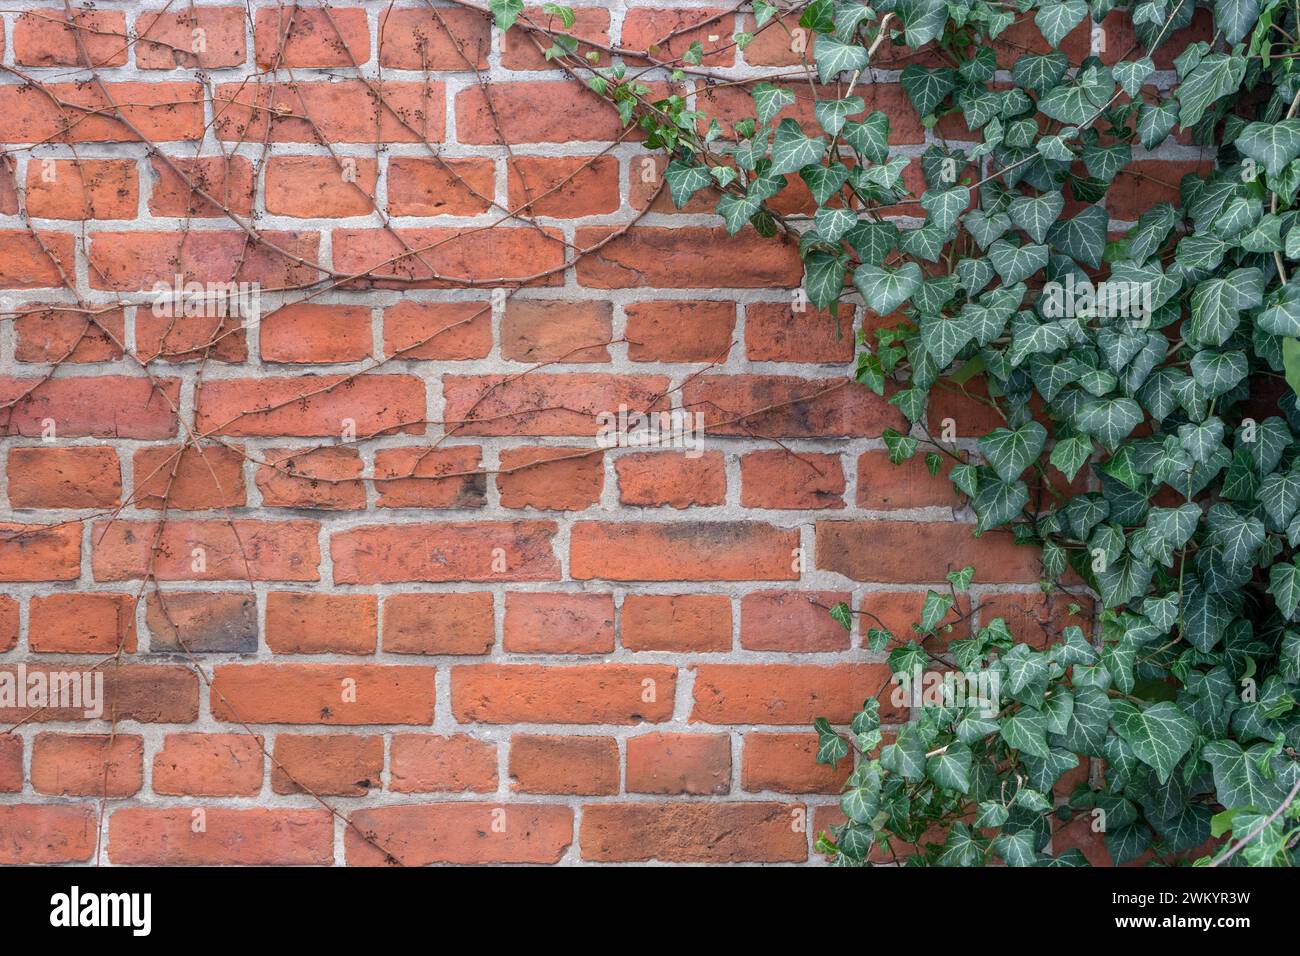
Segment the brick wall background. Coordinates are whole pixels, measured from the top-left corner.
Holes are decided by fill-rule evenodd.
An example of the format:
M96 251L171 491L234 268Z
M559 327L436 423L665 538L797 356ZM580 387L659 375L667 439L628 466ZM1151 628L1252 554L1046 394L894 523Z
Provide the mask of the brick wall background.
M1036 557L999 534L973 540L970 513L919 463L893 468L877 436L902 416L850 379L854 330L886 320L799 309L797 251L749 231L730 239L702 198L678 212L661 186L662 160L624 132L612 107L544 59L521 31L503 43L485 13L466 4L152 5L103 0L90 10L17 0L4 11L0 73L0 425L4 432L0 478L0 669L101 671L109 700L104 720L53 707L0 708L0 863L738 862L815 862L815 830L835 820L840 772L814 764L813 717L846 721L889 669L825 611L841 599L904 634L930 586L969 562L979 566L972 624L1003 615L1022 638L1040 643L1069 617L1067 600L1038 591ZM729 123L750 111L745 81L789 82L799 98L790 115L813 122L796 11L738 52L730 40L749 14L694 2L580 4L574 33L611 49L677 57L698 37L707 54L682 85L698 108ZM703 453L595 447L596 414L621 406L702 411L708 424ZM185 280L260 283L261 322L155 315L151 287ZM1167 144L1120 176L1104 201L1120 225L1209 161L1185 141ZM896 84L903 55L889 49L855 91L890 116L897 150L916 157L935 139L970 136L948 120L926 131ZM1093 50L1113 62L1130 43L1119 13L1066 41L1074 63ZM955 400L932 411L968 438L986 429L981 405ZM1003 67L1042 40L1027 22L997 42ZM808 211L800 186L781 198L787 212ZM1183 37L1209 38L1201 15Z

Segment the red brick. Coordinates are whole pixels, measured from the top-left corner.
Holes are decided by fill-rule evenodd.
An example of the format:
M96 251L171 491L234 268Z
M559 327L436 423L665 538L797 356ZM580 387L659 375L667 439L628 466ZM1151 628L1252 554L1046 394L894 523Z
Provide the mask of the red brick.
M170 157L170 163L157 156L150 161L156 181L149 198L149 209L152 215L207 218L227 215L223 206L240 215L247 216L251 214L255 190L252 164L246 157L233 156L229 157ZM198 8L201 15L207 8Z
M485 521L391 526L385 525L365 526L335 533L331 539L335 583L389 583L411 581L507 581L557 580L560 568L551 547L555 523L542 521Z
M387 189L389 213L394 216L432 216L436 215L475 216L488 211L495 196L495 162L490 159L444 159L440 157L395 157L389 160ZM454 12L452 8L439 8Z
M136 721L146 723L190 723L198 718L198 678L188 667L176 665L140 665L109 663L97 669L103 676L103 715L113 715L118 721ZM27 706L0 709L0 720L7 724L32 721L87 721L86 706L60 707ZM67 672L67 665L38 666L28 664L27 671L29 678L36 671L44 672L47 685L54 679L49 675ZM15 673L13 665L0 667L6 673ZM83 682L91 677L88 672L83 672Z
M20 624L19 603L11 597L0 595L0 651L7 651L13 649L17 644L19 636Z
M266 598L265 638L267 646L275 653L300 654L336 653L351 654L374 654L377 641L377 598L372 595L277 591L269 593Z
M627 789L629 793L716 795L729 792L731 775L730 737L725 734L683 734L655 733L629 738L627 742Z
M341 437L347 430L356 438L365 438L381 432L423 433L425 414L424 382L412 375L326 375L207 380L198 388L196 427L204 433L269 437L300 436Z
M749 650L804 652L819 652L847 650L850 644L850 633L831 617L829 608L841 602L848 602L852 596L847 592L825 591L757 591L741 598L741 619L740 638L741 646Z
M83 735L40 733L34 739L32 751L31 782L37 792L58 796L130 797L141 789L143 778L143 738L137 735Z
M747 791L755 792L770 791L795 794L816 793L839 793L852 768L852 760L842 759L836 767L817 763L818 739L814 733L754 733L745 734L743 745L741 786Z
M626 724L666 721L671 717L677 674L675 667L659 665L592 664L573 666L556 666L483 664L454 666L452 670L452 712L460 722L507 723Z
M244 734L179 733L166 735L162 748L154 755L151 778L153 791L161 795L186 796L251 796L260 792L263 780L263 755L261 738Z
M491 42L490 19L482 13L470 9L420 6L412 9L385 8L379 20L380 65L384 67L435 72L482 70L487 68Z
M383 347L386 355L397 358L451 361L485 358L491 351L493 342L491 305L482 301L456 302L421 302L408 300L385 309L383 323Z
M137 644L135 617L136 600L134 594L92 593L80 592L35 596L31 599L29 611L29 646L32 651L42 653L85 653L112 654L120 650L134 654Z
M86 863L95 851L98 831L95 804L82 804L56 804L48 805L12 804L0 805L0 830L7 836L0 844L0 865L75 863Z
M1179 203L1180 199L1179 183L1186 174L1193 174L1203 179L1215 169L1212 161L1140 160L1130 164L1117 175L1105 194L1105 207L1112 220L1136 221L1144 211L1161 202Z
M254 26L255 53L257 65L264 68L352 66L365 63L370 57L369 34L366 11L359 8L312 8L296 5L291 7L263 8L257 10Z
M14 734L6 734L0 737L0 792L21 793L24 779L23 756L24 739Z
M612 308L608 302L594 301L528 300L513 298L507 301L502 321L502 357L508 360L531 363L607 363L610 359L606 345L611 342Z
M730 599L723 595L648 595L632 594L625 597L621 610L621 637L624 648L635 651L726 651L732 648L732 619Z
M1006 592L987 595L980 603L980 625L985 626L996 618L1003 618L1015 639L1042 648L1063 641L1063 632L1066 627L1079 626L1087 633L1092 632L1093 602L1085 596L1076 597L1058 592L1048 595L1040 593ZM1078 613L1071 613L1071 605L1078 605Z
M502 506L507 508L574 511L586 509L599 503L604 484L604 464L602 451L576 448L536 447L502 449L496 481Z
M369 215L375 208L374 198L377 175L377 160L368 158L321 156L279 156L270 159L265 172L265 205L268 213L301 218L343 218Z
M259 330L260 351L264 361L286 363L311 363L356 362L372 356L371 308L358 305L327 305L299 302L278 309L263 318Z
M931 477L923 455L919 454L900 464L892 463L886 450L864 452L858 459L857 503L859 507L876 510L928 507L959 507L962 497L947 476L953 461L945 458L938 475Z
M841 664L828 666L779 664L701 664L696 667L692 721L722 724L755 724L810 725L816 717L825 717L835 724L848 723L861 709L863 701L874 695L890 678L889 668L882 664ZM884 702L883 713L892 717L890 703Z
M379 865L392 862L407 866L421 866L437 863L557 863L572 840L573 812L569 807L532 804L507 806L492 804L444 803L381 807L356 811L349 817L354 825L345 831L346 860L349 865ZM371 835L373 845L357 833Z
M597 654L614 652L614 607L613 594L585 593L545 593L516 592L505 594L504 650L514 653L545 654Z
M495 640L493 600L489 591L476 593L402 594L389 595L384 600L383 625L383 650L388 653L415 654L480 655L490 652Z
M50 525L2 523L0 527L0 581L15 582L57 580L76 580L80 574L80 547L82 527L79 523Z
M620 169L618 160L615 156L601 155L593 157L545 157L529 156L517 157L507 164L509 173L508 192L510 209L524 215L575 218L613 213L620 208Z
M0 377L0 405L18 400L0 411L0 434L35 437L44 434L47 419L52 419L57 439L78 437L158 439L172 437L178 431L174 409L179 403L179 380L113 375L98 376L64 376L46 379Z
M490 104L479 84L471 84L456 94L456 129L460 142L473 145L497 145L503 137L510 144L541 143L568 143L578 141L616 141L623 131L617 113L599 96L578 81L545 81L492 83ZM561 103L564 109L555 109Z
M597 290L648 286L666 288L795 287L802 279L802 267L795 248L764 238L749 228L732 237L722 228L697 227L670 228L636 226L579 260L576 268L579 284ZM585 250L608 238L613 230L607 227L582 227L576 232L575 245ZM729 252L725 258L716 255L716 249L725 246Z
M692 506L713 506L725 504L726 495L726 475L722 452L707 452L695 457L690 453L675 453L656 451L621 455L616 460L621 502L626 505L649 507L670 506L679 510Z
M141 448L135 452L133 465L135 486L132 498L137 508L179 510L205 510L243 506L246 502L242 448L212 443L201 447L190 444L183 446L170 445Z
M201 139L204 131L203 87L191 82L107 82L107 97L98 84L86 82L45 83L43 93L25 84L0 87L0 112L7 120L7 140L11 142L137 142L138 134L117 118L113 104L118 104L122 114L140 134L154 143ZM51 100L50 96L64 104L62 110Z
M548 736L516 733L511 737L509 765L512 791L526 793L581 795L609 795L619 792L620 764L617 742L612 737L592 736Z
M733 37L736 32L736 22L732 10L717 8L674 10L635 8L626 13L621 32L621 45L627 49L646 50L656 61L683 65L682 58L695 43L700 43L703 53L702 63L706 66L731 66L735 63L736 47Z
M839 509L844 507L845 478L839 455L809 452L795 452L779 449L746 453L741 459L741 502L744 507L798 510Z
M42 232L33 233L27 230L0 230L0 288L18 289L41 288L61 288L67 285L74 273L74 255L71 235ZM4 93L14 86L0 87L0 111L4 110Z
M122 66L126 63L129 44L124 13L120 11L48 7L23 13L14 20L13 35L14 62L20 65L42 67L87 65L98 68Z
M753 361L801 362L810 363L845 363L851 361L854 353L853 309L841 307L838 318L825 311L806 305L798 313L790 303L753 303L746 306L745 344L747 357Z
M375 483L378 507L395 508L415 508L468 509L482 507L486 504L486 474L480 467L481 449L477 446L458 446L438 448L407 446L399 448L381 449L375 455Z
M553 229L537 230L523 227L497 226L489 229L433 228L384 230L372 229L336 229L333 235L335 268L358 278L349 285L360 288L462 288L466 286L553 285L562 284L566 250L558 232Z
M115 810L109 820L108 857L114 864L183 865L250 865L263 866L324 865L333 862L333 817L326 809L294 809L166 808L128 807ZM203 829L196 832L196 814L202 813Z
M702 375L687 383L683 393L683 406L687 411L703 413L709 434L755 436L774 438L852 437L862 435L879 435L887 426L906 431L906 425L899 411L868 389L845 377L833 379L805 379L789 376L742 375Z
M177 316L165 314L166 309L156 315L152 308L136 308L136 332L137 354L141 361L186 362L208 361L232 363L244 362L248 356L246 336L241 317L228 315L200 316Z
M724 362L730 353L736 317L735 305L729 302L670 300L635 303L626 307L627 322L628 356L633 361L670 362Z
M140 38L134 47L137 66L143 69L171 70L180 67L195 69L213 69L240 66L247 58L245 39L246 11L238 6L216 7L203 6L153 13L141 13L135 24ZM202 43L198 44L195 30L203 30Z
M256 473L255 479L264 506L337 510L362 509L366 504L365 482L360 479L364 466L356 448L335 446L319 446L299 449L279 448L267 449Z
M584 806L579 838L583 859L598 862L625 862L654 860L677 863L798 862L807 858L807 833L800 827L806 810L802 805L746 802L742 803L640 804L602 804Z
M494 744L461 734L446 736L423 734L394 734L392 740L392 763L390 789L396 792L494 792L497 788L497 750Z
M119 502L121 495L121 474L117 453L109 447L73 447L65 448L15 447L10 450L7 466L9 501L14 508L86 508L111 507Z
M551 44L547 37L532 35L523 30L515 30L499 35L502 45L501 65L512 70L547 70L555 68L555 62L545 60L544 52ZM579 53L585 58L589 52L597 52L599 57L594 64L609 66L608 55L594 49L586 41L609 46L610 11L597 7L571 7L575 17L574 25L565 32L581 42ZM561 18L546 13L542 6L525 7L525 18L538 25L557 31L564 30Z
M441 142L445 135L445 90L442 82L368 82L358 79L345 79L337 81L292 81L287 83L251 85L246 81L217 84L214 100L214 130L221 140L259 142L267 138L267 126L270 122L270 139L275 142L318 143L321 136L329 143Z
M73 220L102 219L132 219L136 215L139 191L135 160L35 160L29 163L26 190L27 212L34 217Z
M257 604L255 596L245 591L212 593L194 592L150 592L146 598L146 620L151 636L150 649L155 652L208 653L252 653L258 649Z
M263 580L318 581L319 552L316 523L307 521L264 522L246 519L178 521L174 519L165 522L160 536L156 521L135 521L97 522L92 530L92 572L98 581L134 580L151 573L159 580ZM195 547L204 547L204 570L194 570ZM149 561L155 538L159 538L157 560Z
M272 789L277 794L313 793L319 796L365 796L373 789L379 789L384 763L384 745L382 736L313 735L281 733L277 735L273 752Z
M267 723L350 725L375 724L430 724L434 708L434 667L357 664L232 664L216 666L211 688L212 713L216 720Z
M947 573L972 565L979 568L983 583L1034 583L1040 579L1041 563L1037 549L1015 544L1010 534L993 531L977 539L973 536L974 526L948 522L893 522L876 520L860 522L846 521L819 521L816 526L816 567L842 574L854 580L897 584L920 583L944 583Z
M598 578L628 581L711 580L793 580L800 576L793 566L799 544L798 532L752 521L648 523L644 522L605 523L584 521L576 523L571 530L570 575L579 580Z
M78 364L122 359L125 327L123 310L117 309L89 312L77 310L43 309L29 305L30 310L15 318L14 325L16 330L15 359L20 362Z
M245 233L230 231L167 232L96 232L90 242L91 285L95 288L117 291L151 291L159 284L169 290L175 286L177 274L187 283L258 283L265 288L291 287L316 280L320 275L313 264L318 260L319 234L312 232L266 231L260 232L263 242L250 244Z

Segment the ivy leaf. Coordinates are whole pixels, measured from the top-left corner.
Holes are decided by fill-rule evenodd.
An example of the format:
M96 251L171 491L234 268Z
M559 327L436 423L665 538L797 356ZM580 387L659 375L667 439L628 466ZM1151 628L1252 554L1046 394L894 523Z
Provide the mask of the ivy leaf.
M941 788L965 794L969 793L971 784L972 755L969 747L960 741L952 741L943 751L928 758L926 762L926 775Z
M814 42L814 57L821 83L828 83L841 72L862 70L868 63L868 53L864 47L856 43L844 43L832 36L818 34Z
M846 267L844 260L837 256L821 252L811 253L805 263L804 287L811 303L818 309L826 308L836 301L843 292Z
M1129 744L1137 758L1154 770L1160 783L1165 785L1176 766L1189 749L1198 731L1198 724L1175 704L1169 701L1162 701L1143 710L1126 701L1120 700L1112 704L1112 723L1117 733Z
M1007 214L1002 212L988 213L980 209L975 209L964 217L962 225L976 241L982 251L986 251L990 245L1013 226L1011 220Z
M1116 64L1112 67L1113 74L1122 89L1131 97L1136 97L1141 89L1147 78L1155 72L1155 64L1149 56L1130 62L1123 62Z
M848 744L840 734L834 730L825 718L817 718L814 722L814 727L819 737L819 744L816 756L816 762L820 764L828 764L833 766L846 756L849 750Z
M1051 226L1056 222L1065 205L1064 195L1059 192L1049 192L1037 197L1020 196L1011 202L1007 211L1013 223L1019 228L1023 229L1035 243L1043 243Z
M729 234L734 235L760 210L761 204L758 199L747 196L740 196L730 193L725 193L719 200L717 211L724 220L725 225Z
M970 190L962 185L941 192L927 191L922 195L920 202L923 208L930 213L930 223L940 230L946 231L955 223L962 212L970 205Z
M702 164L689 164L674 158L665 169L664 176L674 203L678 208L682 208L697 191L711 185L712 178L707 167Z
M858 217L855 211L841 207L824 207L818 209L814 216L814 224L818 235L829 242L836 242L850 230L857 223Z
M1130 434L1142 420L1142 411L1135 401L1125 396L1112 399L1097 399L1086 404L1076 413L1075 424L1080 431L1095 437L1109 448L1116 448L1122 440Z
M1240 744L1232 740L1215 740L1205 745L1200 754L1212 768L1217 800L1228 810L1252 808L1256 810L1270 812L1280 805L1295 782L1300 768L1296 763L1269 754L1269 745L1259 743L1244 751Z
M1188 339L1193 343L1212 346L1223 345L1238 325L1240 311L1261 305L1263 292L1263 276L1258 268L1238 268L1224 277L1209 279L1198 284L1191 298L1192 317L1188 327Z
M1286 620L1294 620L1300 604L1300 566L1294 563L1280 562L1270 568L1268 592L1275 598L1279 611Z
M1029 54L1020 56L1012 66L1012 80L1015 85L1039 94L1057 85L1069 67L1068 55L1057 51L1041 55ZM1037 132L1036 125L1033 131Z
M1042 712L1024 704L1015 713L1004 718L999 729L1000 736L1012 748L1034 756L1046 759L1052 755L1046 740L1047 718Z
M898 0L894 9L904 26L906 45L913 48L920 47L941 35L948 18L948 4L943 0Z
M853 281L868 308L882 316L890 314L910 298L921 285L922 277L920 267L915 263L906 263L896 270L869 265L861 265L854 271Z
M1073 258L1094 268L1100 267L1105 252L1108 223L1108 215L1104 208L1097 206L1090 206L1069 219L1056 223L1049 232L1047 239L1051 245Z
M981 482L971 502L972 507L978 517L977 531L981 533L995 527L1012 521L1020 515L1029 500L1028 487L1024 481L1013 481L991 480Z
M1145 149L1151 150L1164 141L1176 125L1178 117L1178 105L1171 97L1156 104L1144 103L1139 109L1136 128L1141 143Z
M947 68L924 68L912 63L903 69L899 78L905 92L921 116L931 115L939 105L956 87L955 72Z
M833 100L819 100L815 105L815 114L818 121L824 130L831 135L835 135L839 133L845 124L849 116L862 112L865 108L865 104L862 98L857 96L851 96L845 98Z
M1108 72L1095 66L1080 72L1075 81L1061 84L1050 90L1038 102L1039 111L1067 125L1080 126L1088 125L1092 119L1102 111L1112 97L1115 85Z
M1300 155L1300 119L1284 119L1270 123L1254 122L1246 126L1234 143L1239 152L1261 163L1269 176L1277 176L1294 159Z
M1223 31L1226 42L1231 46L1242 39L1254 28L1260 12L1258 0L1214 0L1214 21L1217 28Z
M773 140L772 151L772 165L769 172L772 177L795 171L820 160L826 148L826 141L821 137L814 138L806 136L795 120L788 118L781 121Z
M763 82L755 85L751 92L755 105L757 117L760 122L766 124L785 107L793 104L796 100L794 92L788 88L775 86L769 83Z
M1073 481L1076 474L1092 453L1093 447L1091 440L1085 435L1074 435L1055 444L1049 459L1050 463L1063 473L1069 481Z
M1035 421L1030 421L1016 429L998 428L978 441L981 452L999 477L1008 482L1017 478L1040 456L1046 441L1047 433L1045 427Z
M1208 54L1182 81L1175 92L1180 106L1179 120L1184 129L1193 126L1200 120L1209 106L1219 99L1238 90L1245 72L1246 60L1243 56L1228 54Z
M523 0L490 0L489 9L495 20L497 28L503 32L507 31L517 20L524 8Z
M800 170L800 176L804 180L817 204L822 206L833 196L841 190L849 178L849 169L841 163L835 162L828 165L814 165L805 167Z
M958 353L973 339L973 332L968 322L960 318L948 319L941 316L926 316L922 319L920 328L922 343L939 368L946 368L951 365Z
M875 111L861 122L851 121L845 123L842 131L844 140L852 147L873 163L884 163L888 158L888 144L889 122L888 115L882 111Z
M1061 40L1082 22L1088 11L1088 7L1084 0L1064 0L1064 2L1049 3L1041 7L1035 16L1035 23L1053 50L1058 48Z
M1038 244L1017 246L1005 240L997 240L988 248L988 256L993 266L1005 284L1013 284L1028 278L1048 264L1048 246Z

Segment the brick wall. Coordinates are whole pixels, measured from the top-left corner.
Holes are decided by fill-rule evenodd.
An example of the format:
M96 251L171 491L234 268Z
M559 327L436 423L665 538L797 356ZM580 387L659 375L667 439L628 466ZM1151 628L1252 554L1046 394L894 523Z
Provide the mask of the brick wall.
M815 861L815 829L835 820L840 772L814 764L813 717L842 722L887 679L887 666L825 613L842 600L904 634L927 589L952 568L977 563L976 621L1004 615L1024 639L1039 641L1068 611L1038 591L1036 558L998 534L979 539L947 483L888 463L878 435L902 417L849 379L855 329L880 317L822 315L798 305L799 259L793 247L748 231L730 239L701 198L678 212L660 186L661 160L624 133L613 108L547 62L522 32L502 40L483 13L462 4L196 5L169 7L103 0L67 29L64 7L20 1L4 12L0 105L0 285L9 319L0 324L0 583L0 671L96 670L105 677L104 719L26 700L0 708L0 862L303 863ZM729 40L749 17L695 2L580 7L574 33L610 49L674 56L700 38L707 55L685 83L697 107L728 122L747 114L747 92L719 80L767 77L793 85L796 117L811 119L800 32L771 25L741 54ZM597 415L620 408L701 411L708 425L703 451L596 447ZM153 285L184 281L258 283L261 320L157 314ZM1206 160L1188 143L1171 143L1118 179L1105 202L1124 221ZM956 128L923 129L896 83L899 55L883 49L882 70L855 90L891 117L897 149L911 156ZM980 405L951 402L933 410L967 436L982 432ZM998 45L1006 67L1038 34L1018 26ZM1085 25L1067 45L1076 60L1106 42ZM807 195L792 189L785 211L806 211Z

